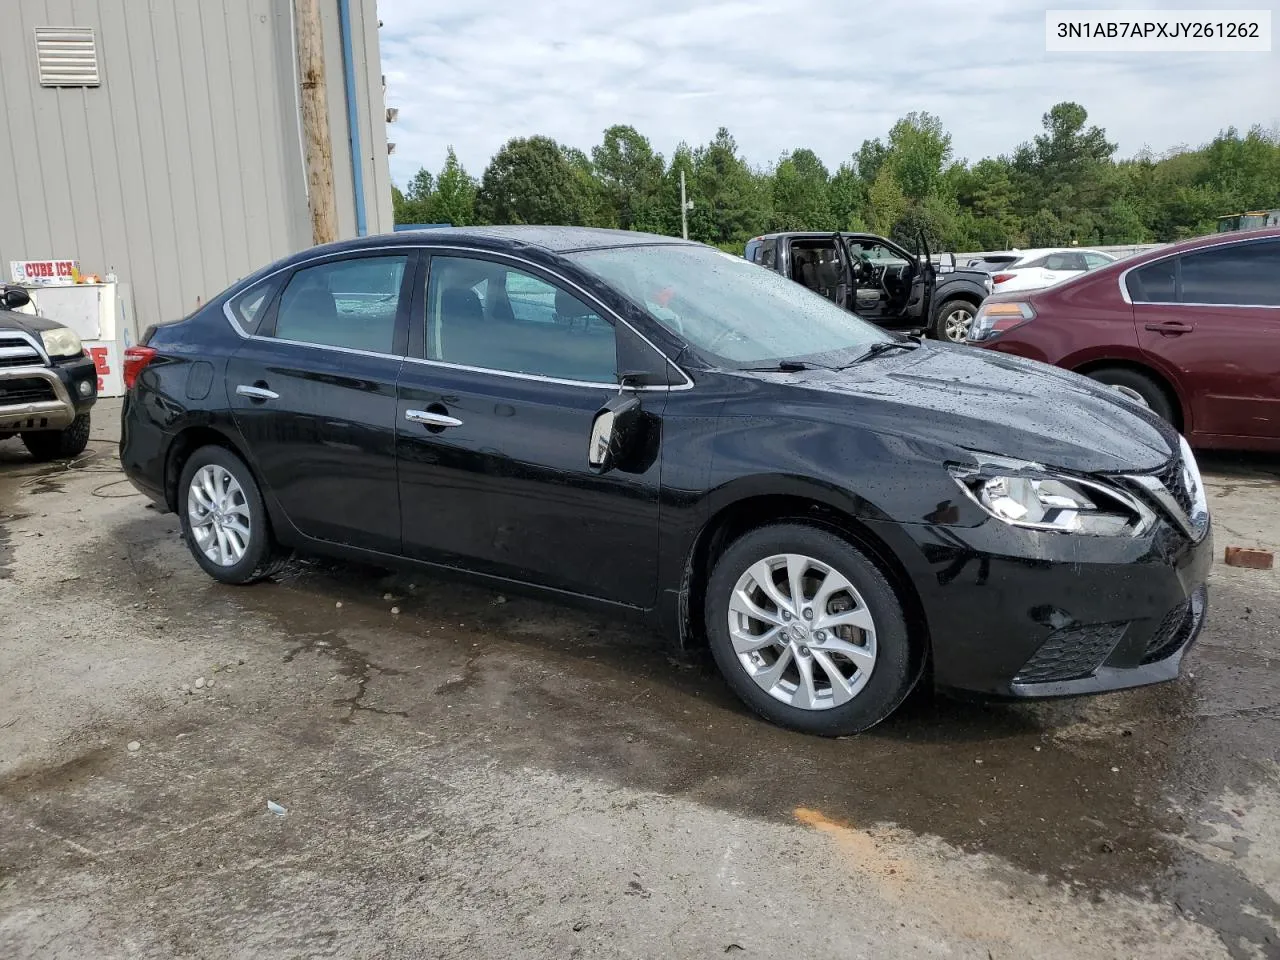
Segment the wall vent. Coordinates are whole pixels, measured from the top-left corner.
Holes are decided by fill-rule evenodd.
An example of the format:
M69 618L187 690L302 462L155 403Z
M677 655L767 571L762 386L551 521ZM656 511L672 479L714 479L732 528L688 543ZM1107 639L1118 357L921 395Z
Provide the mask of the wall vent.
M84 27L45 27L35 27L35 35L39 80L41 87L99 87L101 80L94 28Z

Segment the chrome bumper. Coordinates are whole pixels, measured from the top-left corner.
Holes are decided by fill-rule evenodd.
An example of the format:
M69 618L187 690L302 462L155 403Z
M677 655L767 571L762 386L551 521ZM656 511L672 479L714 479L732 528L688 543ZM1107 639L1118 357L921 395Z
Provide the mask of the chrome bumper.
M64 384L55 371L42 366L0 368L0 388L7 380L39 378L52 384L55 399L51 400L11 404L6 404L0 395L0 433L8 433L41 430L60 430L70 425L76 416L75 406Z

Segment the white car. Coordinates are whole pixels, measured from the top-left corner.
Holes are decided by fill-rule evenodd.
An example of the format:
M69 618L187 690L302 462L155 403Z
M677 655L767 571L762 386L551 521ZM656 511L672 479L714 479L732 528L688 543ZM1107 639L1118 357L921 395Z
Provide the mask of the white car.
M992 292L1027 290L1044 288L1113 262L1117 258L1098 251L1075 248L1042 248L994 255L984 258L985 263L998 263L1006 257L1012 257L992 271Z

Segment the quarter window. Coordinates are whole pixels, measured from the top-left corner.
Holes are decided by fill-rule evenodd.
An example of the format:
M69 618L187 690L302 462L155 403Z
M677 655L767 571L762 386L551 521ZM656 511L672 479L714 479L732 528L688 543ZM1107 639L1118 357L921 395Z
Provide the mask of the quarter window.
M1177 257L1154 262L1130 272L1125 280L1131 302L1168 303L1177 302L1176 291Z
M401 255L363 257L328 262L296 271L282 293L276 317L274 334L277 338L307 343L380 353L392 353L403 279L409 257Z
M1276 282L1280 272L1280 240L1227 245L1181 256L1181 302L1193 304L1280 306L1280 285Z
M495 261L456 257L432 256L428 288L427 357L431 360L505 372L611 385L617 382L616 340L614 326L581 299L537 276Z
M231 299L229 306L232 313L241 328L250 335L256 333L265 313L265 309L278 287L278 278L272 277L254 284Z

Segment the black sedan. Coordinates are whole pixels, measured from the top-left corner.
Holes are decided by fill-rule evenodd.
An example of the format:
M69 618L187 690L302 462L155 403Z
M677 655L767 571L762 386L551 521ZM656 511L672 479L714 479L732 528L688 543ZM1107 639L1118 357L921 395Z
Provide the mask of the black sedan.
M707 643L728 683L753 710L787 727L831 736L864 730L890 714L927 670L938 687L998 697L1060 696L1172 680L1203 621L1211 546L1205 497L1193 453L1173 429L1120 393L1073 374L997 354L889 335L781 276L702 245L634 233L546 226L405 232L315 248L260 270L183 320L153 328L128 354L121 459L136 486L178 515L194 558L213 578L236 585L268 577L290 550L449 570L649 619L686 644Z

